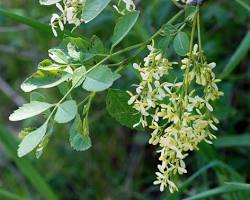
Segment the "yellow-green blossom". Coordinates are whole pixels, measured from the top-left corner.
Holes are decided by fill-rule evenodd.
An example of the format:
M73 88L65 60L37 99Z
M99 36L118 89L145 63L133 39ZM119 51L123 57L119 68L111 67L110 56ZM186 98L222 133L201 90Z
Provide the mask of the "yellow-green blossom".
M211 102L219 98L223 93L219 91L216 84L220 80L215 78L215 75L212 70L217 65L214 63L207 63L205 56L199 49L198 45L194 45L192 54L182 60L180 68L184 71L183 80L174 79L179 81L170 82L164 81L169 79L171 70L176 63L170 61L163 57L162 53L151 45L147 47L151 53L144 59L144 64L134 64L134 68L140 73L141 81L139 85L136 85L135 94L128 92L131 97L128 104L133 106L137 111L141 113L141 119L135 126L141 125L152 130L151 137L148 143L159 146L158 154L160 154L159 159L158 172L156 172L157 179L154 184L160 184L160 191L163 191L167 186L171 193L178 190L173 180L173 176L177 174L181 175L187 172L184 160L188 155L189 151L197 149L198 144L202 141L209 143L215 138L211 131L217 131L216 125L219 121L212 114L214 109ZM203 88L203 93L198 92L192 87L196 84Z
M75 26L74 29L79 26L83 21L80 16L80 15L82 11L82 7L84 6L85 2L85 0L62 0L64 1L60 4L61 3L56 3L56 6L61 13L60 15L56 13L52 14L51 21L50 19L50 24L52 28L52 30L55 36L57 36L57 33L56 28L58 28L58 27L62 30L64 30L64 25L67 24L72 24Z

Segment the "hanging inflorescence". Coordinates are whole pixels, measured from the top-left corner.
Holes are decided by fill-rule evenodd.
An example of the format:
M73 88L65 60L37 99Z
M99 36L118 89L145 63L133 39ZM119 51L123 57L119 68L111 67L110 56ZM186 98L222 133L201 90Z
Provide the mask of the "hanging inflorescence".
M131 95L128 104L133 106L141 115L140 121L133 126L141 125L152 130L149 142L150 144L159 146L160 150L156 151L160 154L159 159L161 163L158 166L157 179L153 184L160 184L160 189L162 192L166 186L172 192L176 191L177 187L173 181L173 175L178 174L183 174L187 172L184 160L188 155L188 152L197 149L197 145L202 141L209 143L215 137L211 131L217 131L216 125L219 121L212 115L213 109L212 102L220 97L223 93L219 91L216 84L221 80L216 78L212 70L217 65L214 63L208 63L202 52L197 50L199 45L195 44L192 52L187 55L187 57L182 60L180 65L175 62L171 62L166 59L160 51L151 46L148 47L150 53L144 60L143 66L134 63L134 68L139 72L142 80L139 85L136 85L136 93L127 92ZM173 75L171 71L180 67L184 74L182 80L174 79L174 82L168 82Z

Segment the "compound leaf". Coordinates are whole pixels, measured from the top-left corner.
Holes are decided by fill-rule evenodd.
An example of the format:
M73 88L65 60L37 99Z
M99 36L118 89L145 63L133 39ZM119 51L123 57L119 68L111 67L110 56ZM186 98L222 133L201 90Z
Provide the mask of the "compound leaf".
M39 128L31 132L26 136L24 138L20 144L19 145L18 152L18 156L21 157L22 157L30 152L35 148L36 148L38 144L42 141L46 133L47 129L47 122L46 122Z
M113 77L113 72L108 67L104 65L100 65L88 73L86 74L86 78L83 84L83 88L88 91L97 92L105 90L110 87L112 86L114 80Z
M105 8L110 2L112 0L86 0L85 4L82 11L82 18L85 23L87 23L89 22L98 16Z
M176 53L181 56L185 56L188 52L189 48L189 40L188 35L184 32L179 32L176 36L174 40L174 48Z
M56 122L61 123L66 123L74 119L77 113L77 105L75 101L73 100L68 100L59 105L56 113L54 118Z
M112 48L116 46L117 44L121 42L124 37L128 34L135 24L139 16L140 11L132 11L134 12L130 12L123 16L119 18L117 23L114 29L114 32L112 38Z
M47 110L53 106L53 104L46 103L44 102L36 101L32 101L31 103L25 104L21 107L16 110L9 116L9 120L12 121L18 121L26 119L40 114Z
M73 76L69 73L64 71L59 71L55 70L47 71L38 70L38 71L26 79L21 85L21 89L25 92L30 92L37 89L42 88L49 88L54 87L71 78Z
M124 91L116 89L110 89L108 92L108 94L106 100L107 109L110 115L115 118L118 122L127 127L132 128L133 128L134 124L138 123L140 119L140 114L134 109L130 105L129 107L128 102L130 98L129 94L128 94ZM142 127L138 127L135 129L142 130L143 130Z
M82 121L79 114L78 114L75 119L74 122L71 127L70 132L70 139L69 137L70 144L73 149L77 151L84 151L88 149L92 146L91 140L89 136L89 132L83 130L89 130L82 127L86 125L86 124L82 122Z

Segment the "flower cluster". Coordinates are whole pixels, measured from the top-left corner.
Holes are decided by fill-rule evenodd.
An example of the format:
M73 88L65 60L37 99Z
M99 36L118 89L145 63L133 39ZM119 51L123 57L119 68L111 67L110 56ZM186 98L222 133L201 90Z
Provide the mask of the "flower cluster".
M52 16L50 22L54 35L57 37L57 33L56 28L58 28L58 27L62 30L64 30L64 25L67 24L72 24L74 25L74 29L73 30L77 27L83 22L81 18L82 8L84 6L85 2L85 0L63 0L62 4L58 3L56 3L56 7L60 10L61 14L62 15L60 15L56 13L52 14Z
M134 68L139 72L142 80L140 84L136 86L136 94L128 92L131 97L128 104L133 106L141 115L141 119L135 126L141 125L152 130L151 137L149 141L150 144L159 146L159 159L161 163L158 166L157 179L154 184L160 184L160 192L167 186L171 192L178 190L173 180L173 175L187 173L186 166L184 160L188 155L188 152L197 149L197 145L202 141L209 143L216 137L211 132L211 130L217 130L216 124L219 122L212 114L213 109L211 102L219 98L223 93L219 91L216 83L221 80L216 79L212 69L217 65L214 63L207 63L204 55L197 45L194 45L193 51L187 55L189 56L183 59L180 67L184 75L179 81L177 77L168 83L166 80L171 80L172 75L168 76L173 67L177 68L178 63L170 62L164 57L160 51L149 45L150 54L144 60L144 66L134 64Z

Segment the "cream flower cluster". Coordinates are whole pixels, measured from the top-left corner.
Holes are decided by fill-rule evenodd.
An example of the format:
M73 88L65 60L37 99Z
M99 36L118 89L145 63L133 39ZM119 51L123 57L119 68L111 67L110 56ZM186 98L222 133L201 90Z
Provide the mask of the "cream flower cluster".
M72 24L74 25L74 29L73 30L80 25L83 21L80 16L82 12L82 7L84 6L85 2L85 0L62 0L64 1L60 4L61 3L56 3L56 7L58 8L61 13L61 15L60 15L56 13L52 14L51 21L50 19L50 24L52 28L52 30L55 36L57 37L58 33L57 35L56 27L57 29L58 27L62 30L64 30L64 25L67 24Z
M171 192L179 190L173 180L175 174L182 174L187 173L186 166L184 160L188 155L188 152L197 149L197 145L202 141L209 143L215 138L211 131L217 129L216 125L218 121L212 114L213 109L211 102L219 98L223 93L219 91L216 83L220 81L215 76L212 70L216 65L215 63L207 63L202 52L198 50L198 45L195 45L193 51L188 57L183 59L180 67L184 72L184 77L180 80L176 77L171 83L165 80L171 80L172 75L170 72L174 65L177 69L177 63L171 62L164 58L160 51L149 45L150 54L144 60L143 66L134 63L134 68L139 72L142 80L140 84L136 86L136 93L127 92L132 96L127 103L133 106L137 111L141 113L141 119L135 126L141 125L152 130L151 136L149 143L153 145L158 145L160 149L158 150L160 163L158 166L157 179L153 184L159 184L162 192L167 186Z

